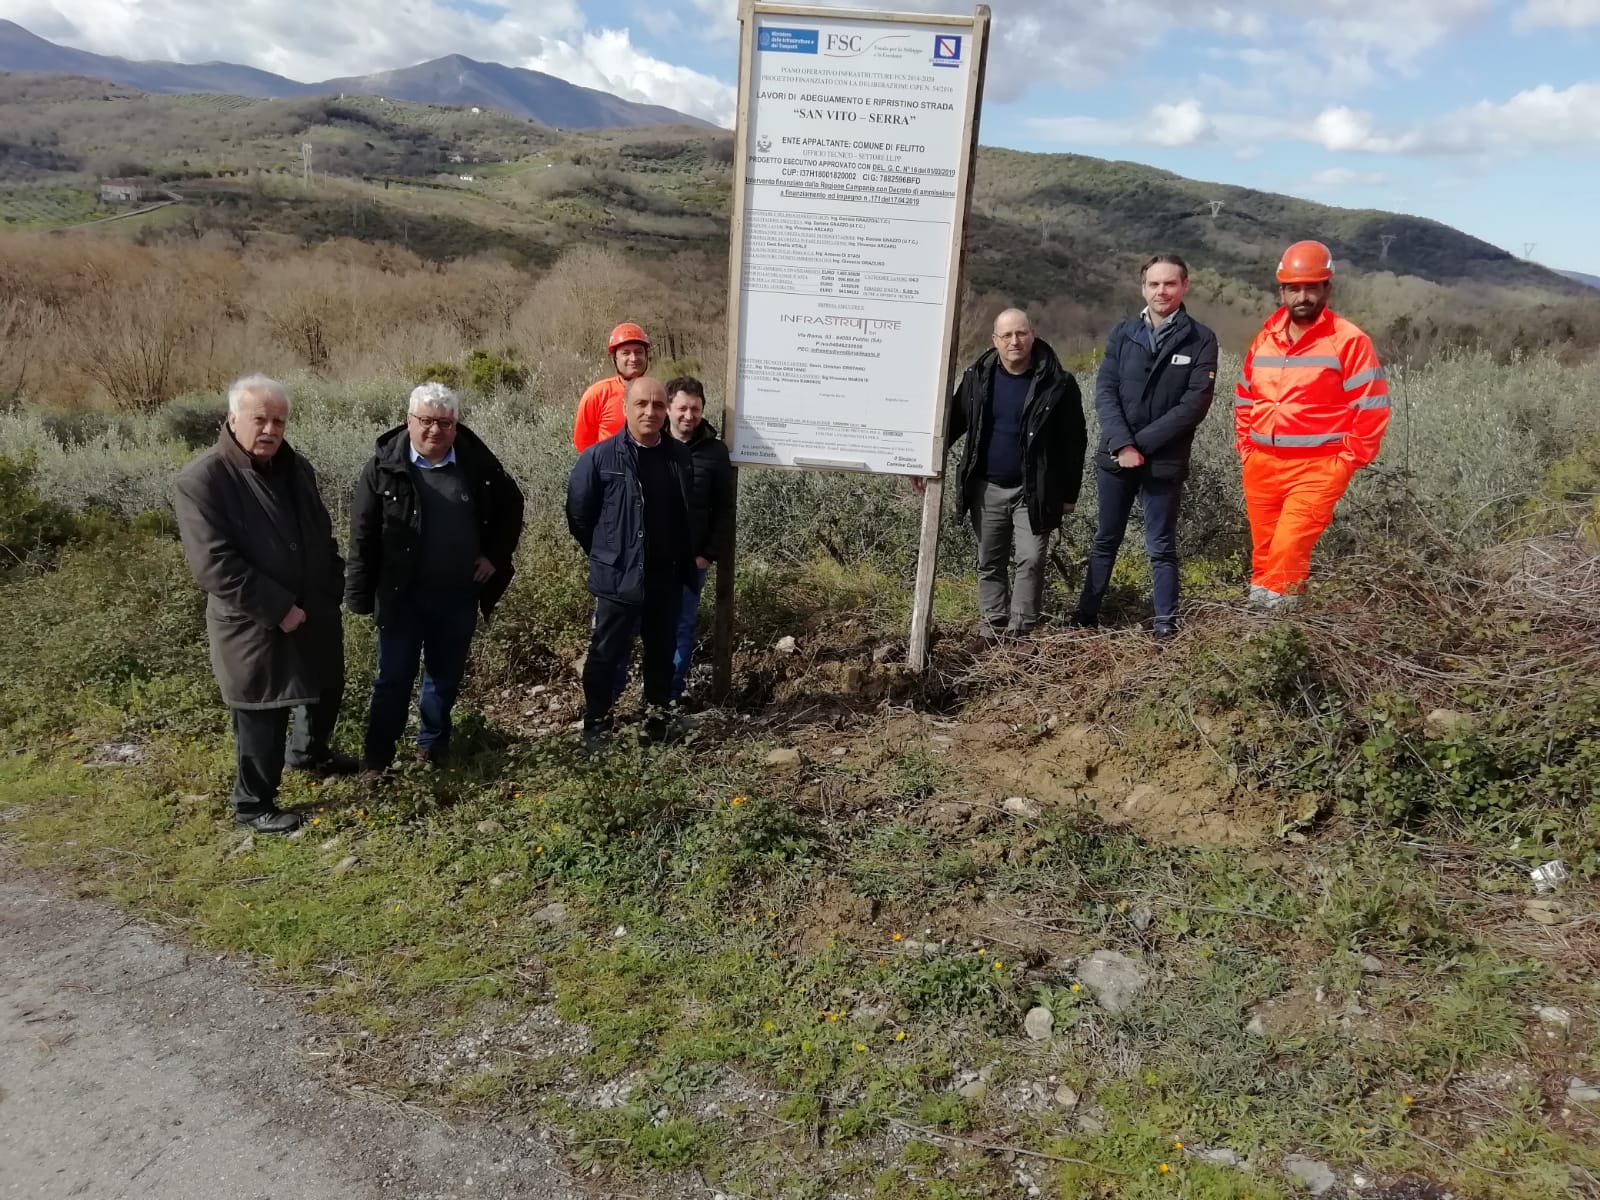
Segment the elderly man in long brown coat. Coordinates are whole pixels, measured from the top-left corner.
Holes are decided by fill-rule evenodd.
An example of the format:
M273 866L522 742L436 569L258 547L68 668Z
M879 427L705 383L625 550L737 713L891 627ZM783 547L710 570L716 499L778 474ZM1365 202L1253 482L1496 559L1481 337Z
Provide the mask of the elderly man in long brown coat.
M312 467L284 440L291 404L284 386L262 375L236 381L228 391L229 411L216 445L203 453L178 476L174 507L188 564L207 597L206 622L213 673L232 716L237 768L231 803L237 822L263 833L286 834L299 826L299 814L277 808L292 709L296 715L286 765L325 774L354 771L356 760L333 752L329 743L342 699L344 671L340 607L344 568Z

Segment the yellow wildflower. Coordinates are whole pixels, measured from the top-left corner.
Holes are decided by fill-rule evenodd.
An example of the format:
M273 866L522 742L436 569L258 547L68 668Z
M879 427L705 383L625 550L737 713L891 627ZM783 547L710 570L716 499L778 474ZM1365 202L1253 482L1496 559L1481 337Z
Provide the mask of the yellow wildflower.
M738 807L746 803L747 797L740 795L732 797L730 801L731 806Z
M908 1034L903 1030L897 1030L894 1036L894 1040L898 1042L906 1040Z
M892 936L892 941L897 943L904 940L904 934L901 932L895 932Z
M1070 987L1070 991L1073 993L1080 993L1082 989L1081 985L1077 983L1073 983Z
M1168 1163L1162 1162L1158 1168L1159 1173L1164 1174L1169 1173L1171 1169Z
M854 1050L858 1053L866 1052L867 1048L865 1044L859 1043L854 1043Z

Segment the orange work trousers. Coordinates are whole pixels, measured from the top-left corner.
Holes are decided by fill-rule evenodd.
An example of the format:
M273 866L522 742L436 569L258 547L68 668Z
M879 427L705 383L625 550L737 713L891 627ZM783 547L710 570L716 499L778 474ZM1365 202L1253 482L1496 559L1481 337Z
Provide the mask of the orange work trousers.
M1252 538L1252 583L1282 596L1303 592L1310 570L1313 547L1333 518L1335 507L1347 488L1355 469L1350 461L1337 455L1313 457L1283 457L1258 449L1250 452L1243 465L1243 487Z

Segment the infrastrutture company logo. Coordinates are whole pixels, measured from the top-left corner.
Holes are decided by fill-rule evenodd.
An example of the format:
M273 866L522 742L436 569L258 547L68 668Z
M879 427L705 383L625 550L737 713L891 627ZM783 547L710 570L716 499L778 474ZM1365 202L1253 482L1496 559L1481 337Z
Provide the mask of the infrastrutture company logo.
M764 52L796 53L816 55L819 51L819 34L817 30L771 27L761 27L758 32L758 50Z

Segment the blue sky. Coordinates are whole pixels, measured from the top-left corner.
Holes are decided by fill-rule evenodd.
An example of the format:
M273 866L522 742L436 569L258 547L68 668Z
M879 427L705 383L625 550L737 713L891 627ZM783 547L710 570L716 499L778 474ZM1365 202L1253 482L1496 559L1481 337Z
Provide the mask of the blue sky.
M1591 235L1600 194L1600 0L1326 0L1296 7L1269 0L997 0L982 132L985 144L1131 159L1199 178L1287 193L1343 206L1394 209L1441 220L1520 254L1527 242L1540 263L1600 275L1600 240ZM546 72L731 124L735 78L736 0L526 0L512 7L486 0L343 0L337 7L303 0L235 0L221 11L209 0L0 0L0 15L64 44L132 57L240 61L305 80L387 69L454 52ZM853 6L970 12L971 0L907 0L905 4Z

